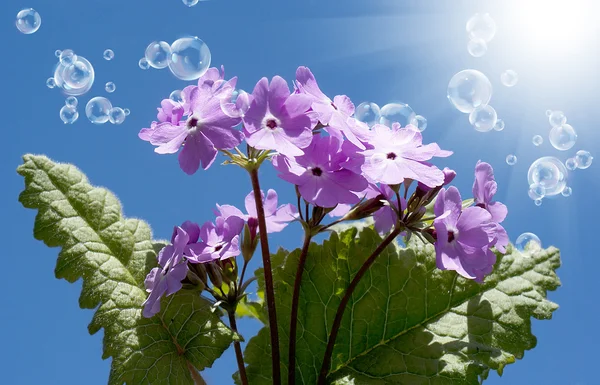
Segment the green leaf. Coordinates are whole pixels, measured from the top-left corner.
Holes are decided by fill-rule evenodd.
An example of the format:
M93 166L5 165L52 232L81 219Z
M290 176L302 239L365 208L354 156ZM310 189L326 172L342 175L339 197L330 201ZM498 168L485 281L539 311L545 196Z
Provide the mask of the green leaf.
M50 247L61 247L55 271L55 276L73 282L83 278L83 287L79 302L81 308L97 309L88 328L91 335L104 328L104 358L113 357L108 384L112 385L131 384L193 384L188 364L200 370L210 366L231 343L234 334L210 310L211 304L196 293L183 291L163 299L160 314L150 319L143 318L140 307L146 298L144 279L149 270L156 265L156 253L165 243L153 243L149 226L141 220L123 218L121 211L121 205L114 195L105 189L91 186L84 175L72 165L55 163L43 156L24 155L24 164L18 167L18 173L24 177L26 186L19 198L24 207L38 210L34 225L34 236Z
M524 351L535 347L536 339L531 332L531 317L549 320L558 306L546 299L546 292L561 285L554 271L560 264L559 251L554 248L536 250L526 258L510 246L507 255L499 257L493 273L481 284L462 278L452 271L441 271L436 268L434 247L414 239L405 250L392 243L379 257L364 276L347 307L334 351L332 366L328 379L333 384L479 384L492 369L502 373L504 366L523 357ZM311 244L301 288L297 341L297 384L315 385L329 333L337 307L351 279L382 239L373 230L368 228L361 231L357 238L357 230L348 230L340 234L332 233L331 238L322 245ZM295 270L298 264L299 250L294 250L274 271L282 359L281 366L286 372L291 296ZM264 328L248 344L245 355L251 385L270 384L271 367L268 330Z

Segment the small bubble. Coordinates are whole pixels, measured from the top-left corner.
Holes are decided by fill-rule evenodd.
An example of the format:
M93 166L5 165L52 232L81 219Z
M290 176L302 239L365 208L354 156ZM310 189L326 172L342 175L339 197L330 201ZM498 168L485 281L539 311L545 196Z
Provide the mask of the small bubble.
M192 7L198 4L199 0L182 0L183 4L189 7Z
M60 63L62 65L66 67L67 67L71 65L77 61L77 56L72 49L66 49L61 52L61 53L59 57Z
M81 56L77 56L76 61L68 66L58 65L54 75L55 80L68 95L81 95L87 92L93 84L95 77L95 73L91 63Z
M550 132L549 136L549 140L553 147L559 150L563 151L568 150L573 147L577 139L577 133L571 125L567 124L562 125L553 127Z
M572 171L576 169L577 167L577 162L575 158L569 158L565 161L565 165L567 169Z
M211 61L211 54L209 48L202 40L197 37L187 37L176 40L171 46L171 53L168 60L168 65L173 75L182 80L195 80L202 76L209 68Z
M113 93L116 89L116 86L114 82L107 82L105 85L105 91L109 93Z
M61 109L59 113L61 120L66 124L73 124L78 119L79 115L77 110L76 107L66 105L61 108Z
M56 50L55 52L55 56L58 58L60 58L60 56L62 52L61 50Z
M182 90L173 90L169 96L169 99L177 103L182 103L183 101L183 97Z
M375 103L371 102L363 102L359 104L355 111L355 119L361 122L365 123L370 127L379 122L380 116L381 111L379 106Z
M103 58L108 61L112 60L114 57L114 51L110 49L106 49L103 53Z
M129 116L130 114L130 109L128 108L126 108L123 110L125 114L125 116Z
M41 17L38 12L31 8L23 9L18 12L16 19L16 26L21 33L25 34L31 34L36 32L40 28L41 24Z
M567 120L567 119L565 115L562 111L552 111L549 116L549 121L552 127L562 126L562 125L566 124Z
M535 205L539 207L539 206L543 205L541 204L543 203L541 198L539 199L535 199L534 201Z
M566 187L562 190L561 195L565 197L568 197L572 195L572 188L567 186L564 186Z
M495 126L492 128L496 131L500 131L504 130L505 126L505 122L501 119L498 119L496 122Z
M225 98L221 99L221 108L224 114L230 117L235 118L243 117L248 110L250 105L250 97L245 91L241 90L235 90L232 95L231 99Z
M448 85L447 92L447 96L451 103L461 112L466 113L470 113L476 108L485 105L490 101L492 94L492 85L488 78L481 72L474 70L463 70L453 76Z
M171 54L171 46L167 42L161 41L154 41L148 45L145 51L145 57L149 65L150 66L157 69L162 69L168 67L168 60Z
M410 124L417 128L420 132L423 132L427 127L427 119L424 117L420 115L416 115L412 120Z
M150 66L146 58L144 57L145 58L141 58L138 63L139 68L144 69L142 70L147 70Z
M533 135L532 141L535 146L539 146L543 143L543 139L541 135L535 135L534 137Z
M470 39L478 38L483 40L487 42L491 41L495 35L496 31L496 24L495 22L488 13L482 14L477 13L468 20L466 26L466 30L469 35Z
M488 132L493 129L497 122L497 114L495 110L492 106L488 105L484 105L476 108L470 113L469 117L469 121L476 130L480 132Z
M389 103L383 106L380 111L380 118L379 123L387 126L392 127L393 123L399 123L401 127L406 127L414 119L416 115L411 107L407 104L399 102L395 102L393 103Z
M123 123L127 115L126 116L125 112L122 108L118 107L113 107L109 112L109 119L110 123L115 124L119 124Z
M77 107L78 103L78 99L74 96L70 96L65 99L65 105L68 106L73 107Z
M512 87L516 85L518 81L518 74L513 70L507 70L501 73L501 82L504 86L508 87Z
M56 83L53 77L51 77L47 79L46 82L47 87L51 89L56 87Z
M520 252L528 254L529 252L533 252L540 249L542 244L538 236L529 232L527 232L520 235L515 242L515 246Z
M582 169L586 169L591 166L593 160L593 156L588 151L582 150L577 151L575 158L577 167L577 168Z
M506 158L506 163L511 166L515 165L517 163L517 159L516 155L512 154L508 154Z
M110 101L104 97L93 97L87 104L85 109L86 115L91 122L95 124L102 124L106 123L109 119L109 114L112 108L112 105Z
M547 109L545 113L547 114L545 115L549 117L552 113L552 110L548 109Z
M545 197L545 190L544 186L538 183L536 184L531 184L528 193L529 197L533 200L541 199Z
M478 38L474 38L469 41L467 45L467 49L470 55L474 57L481 57L485 55L487 51L487 45L485 41L485 40Z

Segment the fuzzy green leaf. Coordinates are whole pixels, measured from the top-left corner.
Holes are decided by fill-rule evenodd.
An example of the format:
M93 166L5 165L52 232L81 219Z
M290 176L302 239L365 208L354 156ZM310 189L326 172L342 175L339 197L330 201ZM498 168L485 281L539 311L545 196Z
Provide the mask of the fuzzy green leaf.
M481 284L462 278L452 271L441 271L436 268L434 248L414 238L407 249L391 244L370 268L358 286L346 310L333 354L332 366L328 379L332 384L428 384L479 384L492 369L502 373L504 366L523 357L524 351L535 347L536 339L531 332L531 318L549 319L558 306L546 299L546 292L561 285L554 271L560 264L559 251L554 248L536 251L525 257L511 247L506 256L499 256L494 272ZM335 233L322 245L311 244L301 288L297 341L297 384L315 385L328 337L337 307L351 279L381 239L372 229L366 228L357 235L357 230L347 230L340 234ZM282 357L281 368L286 372L291 296L295 270L298 264L299 249L286 256L282 264L274 269ZM251 385L269 384L271 369L268 329L263 328L256 337L250 340L245 353Z
M50 247L60 247L55 273L56 277L72 282L83 279L83 287L79 300L80 308L97 309L88 328L91 335L104 328L104 358L113 357L108 384L112 385L131 384L194 384L188 366L192 365L199 370L210 367L231 343L234 334L210 310L211 304L195 293L183 291L163 299L160 314L150 319L143 318L140 307L146 298L144 279L149 270L156 265L156 253L164 244L153 243L149 226L141 220L123 218L121 211L121 205L115 196L105 189L91 186L84 174L72 165L55 163L43 156L25 155L23 164L16 171L25 178L25 189L18 198L24 207L38 210L34 225L34 237Z

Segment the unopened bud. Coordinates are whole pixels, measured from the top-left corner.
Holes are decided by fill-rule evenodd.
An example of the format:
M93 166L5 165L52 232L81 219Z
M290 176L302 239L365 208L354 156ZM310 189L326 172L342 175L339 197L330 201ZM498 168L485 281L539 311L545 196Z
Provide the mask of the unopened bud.
M206 287L204 283L198 275L191 269L189 269L186 277L192 284L198 287L202 290Z
M235 258L227 258L229 259L222 260L218 262L221 267L222 277L224 282L229 283L237 281L238 270L237 265Z
M216 263L212 262L205 264L205 265L208 275L213 285L220 288L222 286L223 280L220 268Z
M256 232L258 221L254 218L248 218L248 223L244 225L243 236L241 247L241 252L243 257L246 262L249 262L252 258L258 244L258 238Z
M373 214L385 205L386 201L385 195L381 194L376 197L369 199L359 205L344 216L343 220L358 220L366 218Z
M199 263L192 263L188 262L188 266L190 270L194 271L195 275L201 280L205 287L208 285L207 277L207 273L206 269L203 264Z
M429 228L421 233L429 242L433 244L436 242L437 238L437 233L435 229L431 228Z

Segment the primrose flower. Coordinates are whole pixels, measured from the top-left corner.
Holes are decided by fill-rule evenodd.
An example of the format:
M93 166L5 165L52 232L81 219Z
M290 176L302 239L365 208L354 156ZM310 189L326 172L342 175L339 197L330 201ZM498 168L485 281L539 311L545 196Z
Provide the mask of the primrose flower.
M289 158L279 154L273 158L273 165L279 172L279 177L297 186L302 197L308 202L321 207L331 208L341 203L353 204L359 202L360 198L357 193L364 191L368 184L365 178L343 167L343 163L347 161L348 155L344 152L339 140L331 136L326 137L315 136L311 145L304 150L304 155L293 158Z
M410 125L401 129L399 124L395 123L392 128L379 124L373 125L371 138L369 142L370 147L361 153L366 157L361 169L369 179L381 183L391 185L400 184L406 179L416 180L431 188L442 185L445 178L444 173L432 164L425 162L435 157L447 157L453 152L441 150L435 142L427 145L422 145L422 135L417 129Z
M372 184L373 191L371 195L377 194L382 196L388 203L373 214L374 223L374 227L377 232L381 234L389 232L395 225L398 218L396 211L392 208L394 207L401 212L406 208L406 200L400 196L400 206L398 205L398 201L394 192L389 186L385 185L377 186Z
M308 146L312 139L312 128L316 125L316 121L309 112L311 100L308 96L300 94L291 94L285 79L275 75L271 81L270 86L267 78L262 78L256 85L253 91L250 106L243 119L244 123L244 133L248 144L256 149L276 151L287 156L296 156L304 154L302 149Z
M485 275L491 272L496 261L496 256L490 249L494 244L494 236L496 228L490 213L479 207L470 207L462 211L462 201L459 191L454 186L447 189L441 188L434 206L434 213L437 217L434 221L435 232L437 239L435 243L437 267L442 270L454 270L463 277L482 282Z
M275 190L269 189L266 196L261 192L267 229L267 233L280 232L292 221L297 217L298 213L296 207L291 204L285 204L277 206L278 200L278 196ZM245 197L245 207L248 214L244 214L237 207L230 205L216 205L220 215L225 218L233 216L241 218L250 223L257 223L258 216L257 214L254 191L252 191Z
M236 216L231 216L227 218L217 217L215 223L207 222L200 228L200 237L202 241L188 246L187 250L190 255L186 258L192 263L205 263L217 260L222 260L234 257L240 254L239 243L239 235L244 225L244 220Z
M145 280L145 285L146 289L150 294L143 304L143 316L148 318L151 317L160 311L160 300L163 295L169 296L180 290L183 287L181 281L186 277L188 270L187 264L184 257L184 253L190 240L189 234L181 227L175 227L172 239L172 244L166 246L159 252L158 259L160 267L153 268L147 276ZM187 228L194 227L186 225Z
M242 141L242 133L232 128L240 123L242 119L230 117L224 114L221 108L221 100L223 96L218 92L232 92L237 78L216 86L213 78L219 71L213 68L199 79L199 86L186 87L185 104L181 106L171 108L168 102L163 101L158 117L165 120L154 125L149 129L142 129L139 135L141 139L145 140L156 146L155 152L162 154L176 153L183 144L183 149L179 154L179 161L181 169L190 175L196 172L201 165L206 170L214 161L219 149L232 149ZM178 121L182 113L189 115L185 121ZM209 88L207 84L212 84Z

